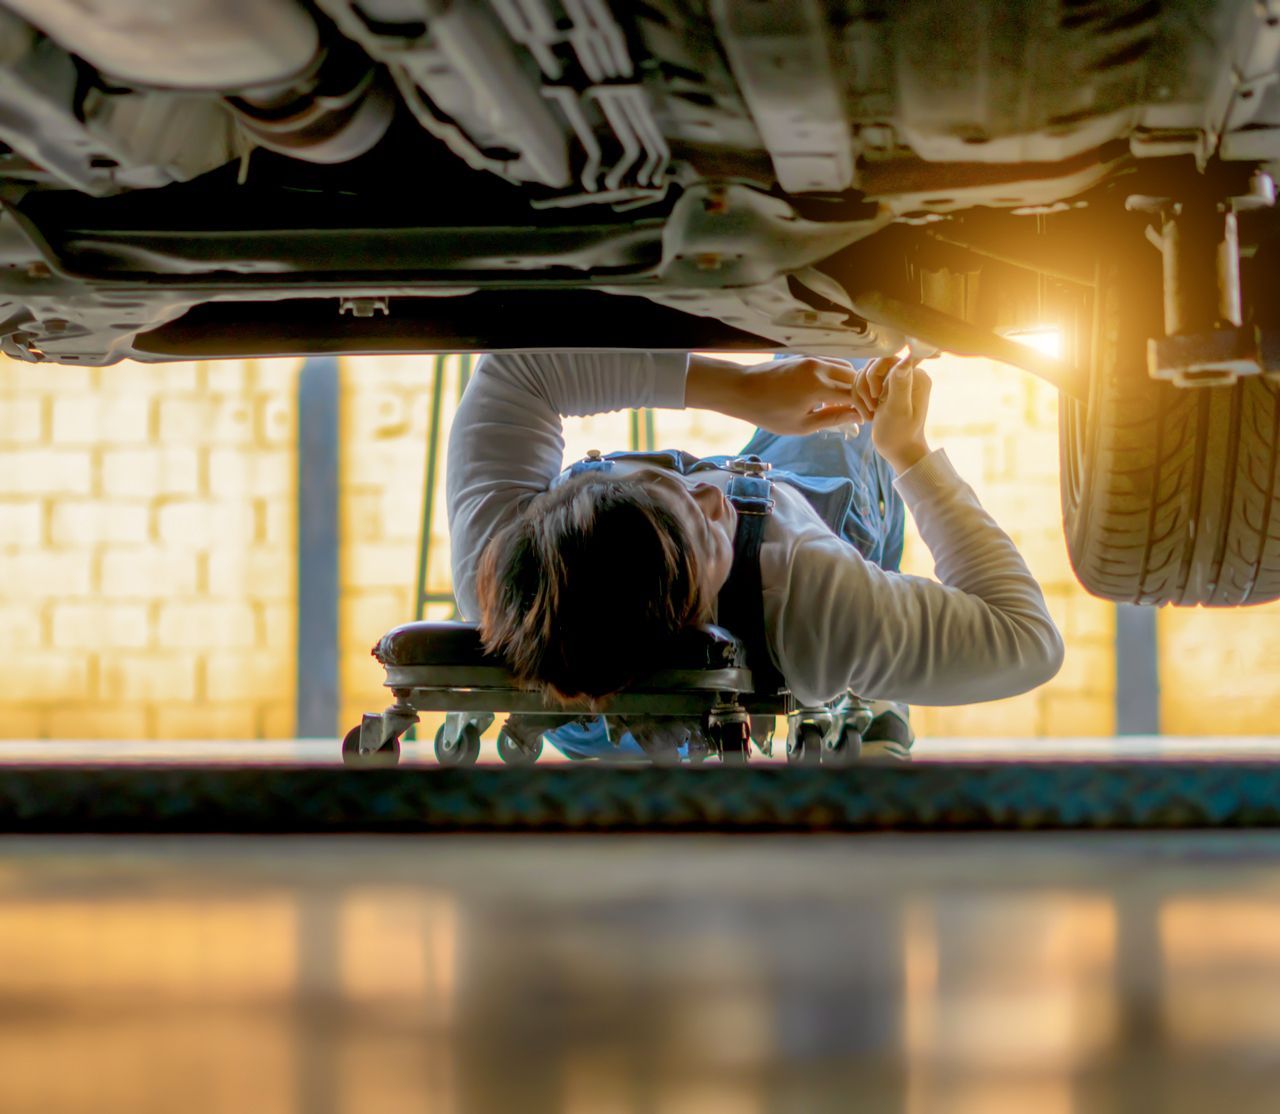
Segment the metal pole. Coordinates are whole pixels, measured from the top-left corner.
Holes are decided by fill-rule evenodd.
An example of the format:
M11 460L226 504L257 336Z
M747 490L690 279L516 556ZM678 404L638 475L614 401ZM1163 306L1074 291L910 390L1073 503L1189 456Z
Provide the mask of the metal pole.
M656 442L654 419L654 412L650 409L646 408L641 410L630 410L629 415L629 447L631 451L651 451L655 448Z
M1118 603L1116 610L1115 661L1115 711L1117 735L1156 735L1161 733L1159 667L1157 628L1158 609Z
M441 427L445 359L444 355L437 355L433 361L434 365L426 462L425 488L417 576L415 619L423 620L428 599L427 584L432 524Z
M415 616L418 620L424 619L426 606L433 603L452 604L451 618L459 617L454 592L432 592L427 589L431 536L431 525L434 514L434 495L444 444L441 437L442 427L442 408L445 356L436 356L427 451L427 460L424 499L423 528L420 541ZM470 353L457 356L458 366L458 380L457 397L460 402L470 380L474 359Z
M339 730L339 609L339 366L336 357L313 357L306 360L300 372L297 391L298 420L297 425L297 633L295 675L295 734L299 737L329 737Z

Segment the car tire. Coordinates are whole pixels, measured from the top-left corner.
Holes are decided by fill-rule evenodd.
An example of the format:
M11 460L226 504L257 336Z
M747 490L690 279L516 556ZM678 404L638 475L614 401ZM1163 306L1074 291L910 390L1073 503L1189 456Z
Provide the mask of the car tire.
M1263 603L1280 597L1280 388L1263 377L1245 377L1232 386L1180 388L1150 378L1146 369L1146 339L1161 329L1159 270L1138 275L1120 265L1110 265L1098 288L1093 364L1087 404L1063 395L1060 408L1061 497L1067 545L1072 564L1082 585L1095 596L1126 603L1228 606Z

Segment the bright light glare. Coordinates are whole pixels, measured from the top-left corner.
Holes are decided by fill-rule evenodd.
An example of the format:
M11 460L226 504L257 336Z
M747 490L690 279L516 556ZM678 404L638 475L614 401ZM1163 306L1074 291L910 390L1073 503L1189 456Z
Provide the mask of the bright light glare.
M1062 357L1062 333L1058 328L1047 327L1010 335L1010 339L1053 357Z

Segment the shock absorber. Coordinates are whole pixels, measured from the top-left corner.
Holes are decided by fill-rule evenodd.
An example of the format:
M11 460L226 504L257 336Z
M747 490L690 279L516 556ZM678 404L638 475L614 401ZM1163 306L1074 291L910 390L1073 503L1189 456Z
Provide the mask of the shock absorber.
M1168 380L1181 387L1229 385L1243 375L1259 374L1263 370L1258 329L1243 322L1236 209L1272 204L1275 186L1266 174L1256 173L1251 180L1249 193L1240 197L1214 197L1199 192L1179 201L1161 199L1154 207L1161 217L1160 229L1154 238L1163 254L1164 336L1149 339L1148 362L1151 377ZM1130 199L1130 208L1146 208L1150 199Z

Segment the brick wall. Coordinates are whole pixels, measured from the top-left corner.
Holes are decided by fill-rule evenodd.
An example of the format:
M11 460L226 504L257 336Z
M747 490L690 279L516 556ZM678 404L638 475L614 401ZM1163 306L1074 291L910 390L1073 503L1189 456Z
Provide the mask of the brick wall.
M436 360L430 357L360 357L343 360L341 385L340 558L340 723L357 724L363 712L382 709L390 701L382 685L383 672L370 655L371 646L388 628L414 618L418 544L421 532L432 376ZM448 590L447 542L442 505L433 534L432 588ZM450 388L446 393L442 429L456 407L458 360L452 357L442 365ZM443 503L443 469L437 482L438 503ZM435 608L431 617L447 617L447 609Z
M236 361L148 366L129 364L100 369L36 366L4 360L0 365L0 735L7 737L197 738L287 736L292 734L295 601L294 519L295 361Z
M1203 735L1272 735L1280 733L1280 688L1277 684L1275 663L1280 655L1280 604L1240 609L1162 609L1157 624L1161 671L1161 722L1164 733Z

